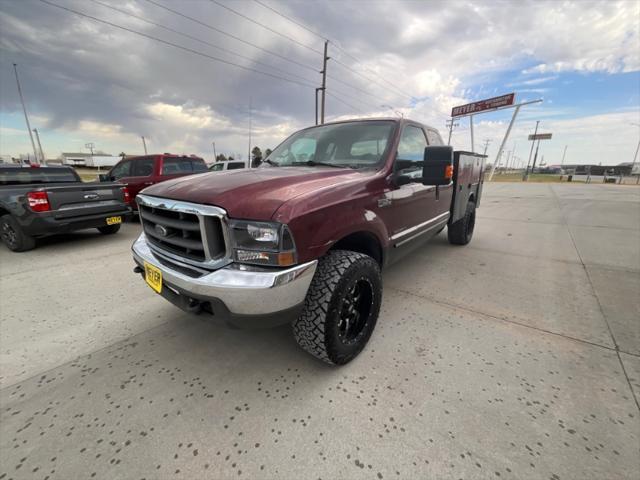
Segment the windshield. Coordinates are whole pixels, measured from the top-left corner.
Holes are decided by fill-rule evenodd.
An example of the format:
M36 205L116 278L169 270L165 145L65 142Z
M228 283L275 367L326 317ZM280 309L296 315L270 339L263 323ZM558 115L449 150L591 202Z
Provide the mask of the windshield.
M303 130L294 134L277 147L268 157L268 164L281 166L328 164L338 166L355 168L372 167L377 166L382 159L395 123L391 121L358 121L319 126Z

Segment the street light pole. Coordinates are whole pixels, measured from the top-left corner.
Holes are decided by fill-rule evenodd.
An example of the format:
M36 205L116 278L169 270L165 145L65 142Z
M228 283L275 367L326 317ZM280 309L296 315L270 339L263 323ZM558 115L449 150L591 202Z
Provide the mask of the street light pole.
M535 142L533 139L532 143L529 158L527 164L526 170L523 179L525 182L528 178L529 170L529 166L531 161L531 157L532 155ZM536 125L534 133L534 138L537 133L540 121L536 121Z
M24 114L28 132L32 146L35 158L36 163L39 163L38 159L38 155L32 133L24 100L20 83L17 70L17 64L13 62L14 71L16 79L18 91L21 102L23 109Z
M218 161L217 160L217 156L216 151L215 141L212 142L212 143L214 158L214 162Z
M144 136L141 136L142 141L145 155L147 155L147 148L145 138Z
M42 148L38 131L34 127L33 131L35 134L39 150L40 154L41 161L44 165L45 161L45 156Z

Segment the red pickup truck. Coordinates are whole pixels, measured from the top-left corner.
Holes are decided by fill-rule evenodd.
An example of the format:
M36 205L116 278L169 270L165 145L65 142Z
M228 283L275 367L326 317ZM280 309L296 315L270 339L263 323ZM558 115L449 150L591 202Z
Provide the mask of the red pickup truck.
M330 364L345 364L361 352L373 332L379 313L382 293L381 269L447 227L451 244L466 245L473 235L476 209L480 203L484 173L484 156L466 152L455 152L443 143L437 130L407 119L372 119L336 122L308 128L293 134L275 149L259 168L210 173L166 182L147 188L137 197L143 231L132 247L136 269L154 291L188 312L213 314L235 325L264 326L292 322L295 340L309 353Z
M140 191L148 186L167 180L197 173L208 172L206 164L202 158L193 155L189 156L182 156L165 153L125 158L120 161L106 174L101 174L99 178L101 182L111 182L116 181L127 185L133 209L138 210L134 199Z

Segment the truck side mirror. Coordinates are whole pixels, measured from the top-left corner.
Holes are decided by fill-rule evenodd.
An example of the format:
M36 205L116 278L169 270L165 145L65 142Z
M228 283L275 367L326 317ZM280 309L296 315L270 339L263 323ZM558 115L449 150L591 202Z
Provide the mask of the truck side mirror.
M425 146L422 180L423 185L448 185L453 177L453 148L450 146Z

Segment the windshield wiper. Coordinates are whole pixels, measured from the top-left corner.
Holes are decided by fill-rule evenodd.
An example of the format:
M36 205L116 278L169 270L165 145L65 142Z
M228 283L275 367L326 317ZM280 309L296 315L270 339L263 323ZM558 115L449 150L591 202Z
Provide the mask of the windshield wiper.
M320 162L312 160L308 160L308 161L304 163L309 166L325 166L337 168L351 168L345 165L341 165L323 162Z

